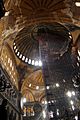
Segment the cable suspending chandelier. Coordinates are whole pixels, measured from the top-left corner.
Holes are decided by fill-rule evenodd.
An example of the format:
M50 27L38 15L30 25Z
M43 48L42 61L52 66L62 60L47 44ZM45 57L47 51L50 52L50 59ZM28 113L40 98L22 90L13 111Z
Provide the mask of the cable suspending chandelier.
M66 27L59 23L54 23L50 24L46 23L47 24L43 24L31 26L23 28L17 35L14 41L13 46L14 51L17 57L22 61L30 65L36 66L40 66L41 68L42 64L40 49L39 40L43 39L43 40L45 39L46 40L52 36L51 38L52 40L52 48L53 50L51 51L54 51L53 54L56 55L62 56L68 49L69 47L69 45L72 39L72 37L69 31ZM57 40L55 40L55 36L56 37L58 36ZM63 38L61 39L59 41L59 38Z

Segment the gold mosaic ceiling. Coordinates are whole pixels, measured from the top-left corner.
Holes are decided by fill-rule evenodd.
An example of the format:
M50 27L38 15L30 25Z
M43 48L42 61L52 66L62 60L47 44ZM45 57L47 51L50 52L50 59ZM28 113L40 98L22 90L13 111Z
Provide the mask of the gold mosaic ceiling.
M22 89L27 87L28 89L29 87L30 83L31 85L31 89L37 90L36 89L36 85L42 87L40 88L44 87L44 84L42 72L43 71L39 70L37 71L36 71L30 74L27 78L27 79L24 80L22 87ZM35 80L36 80L36 81L35 82ZM25 87L25 85L26 85L26 86Z
M27 79L26 77L22 85L21 92L23 96L27 98L28 101L30 98L30 102L31 101L37 100L35 101L39 100L40 102L40 100L45 94L45 90L43 78L42 71L40 70L38 70L34 72L29 75L28 75Z

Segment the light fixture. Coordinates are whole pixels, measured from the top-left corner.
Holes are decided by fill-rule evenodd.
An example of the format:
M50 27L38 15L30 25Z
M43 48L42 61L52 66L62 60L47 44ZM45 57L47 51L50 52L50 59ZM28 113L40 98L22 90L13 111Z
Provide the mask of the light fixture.
M36 86L36 90L40 89L39 88L39 86Z
M75 2L75 5L78 7L80 7L80 2Z
M47 102L45 99L45 104L46 106Z
M42 101L42 105L43 104L46 102Z
M46 113L44 109L42 113L43 113L43 117L45 120L46 117Z
M71 40L72 38L71 34L70 36L69 36Z
M33 111L32 116L35 116L35 113Z
M80 57L80 50L78 50L78 54Z
M50 101L53 103L54 103L54 100Z
M7 17L9 15L10 11L6 11L5 13L5 17Z
M71 100L70 103L72 105L75 103Z
M70 35L71 35L70 31L69 34Z
M67 94L68 97L71 97L72 95L70 91L68 91Z
M75 96L75 92L73 91L72 90L72 95Z
M79 87L79 83L78 85L75 83L73 84L75 88L78 88Z
M80 63L80 57L78 55L77 58Z
M46 89L49 90L50 86L46 86Z
M31 84L29 84L29 87L31 87Z
M23 103L26 103L26 98L24 96L23 101Z
M50 111L49 114L50 118L51 118L55 117L53 115L53 111Z
M75 120L78 120L78 116L75 116Z
M63 80L64 84L66 81L64 78Z
M72 106L72 110L75 110L75 108L73 104Z
M13 44L15 47L15 42Z
M57 109L57 116L59 116L59 109Z
M79 68L79 63L77 61L77 65Z
M59 83L56 83L56 87L59 87L60 86Z
M48 101L49 104L52 102Z

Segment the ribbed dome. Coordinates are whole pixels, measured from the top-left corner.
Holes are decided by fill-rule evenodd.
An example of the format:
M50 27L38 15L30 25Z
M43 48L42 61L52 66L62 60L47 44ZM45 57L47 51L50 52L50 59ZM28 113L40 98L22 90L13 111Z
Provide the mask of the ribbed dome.
M14 43L13 48L15 53L19 59L26 63L37 66L42 66L41 58L40 54L40 50L39 41L41 40L45 41L43 40L48 40L52 48L53 54L59 54L63 55L68 49L69 44L71 41L72 37L68 30L62 25L58 23L56 23L50 24L46 23L44 24L36 25L23 28L17 35L14 41Z

